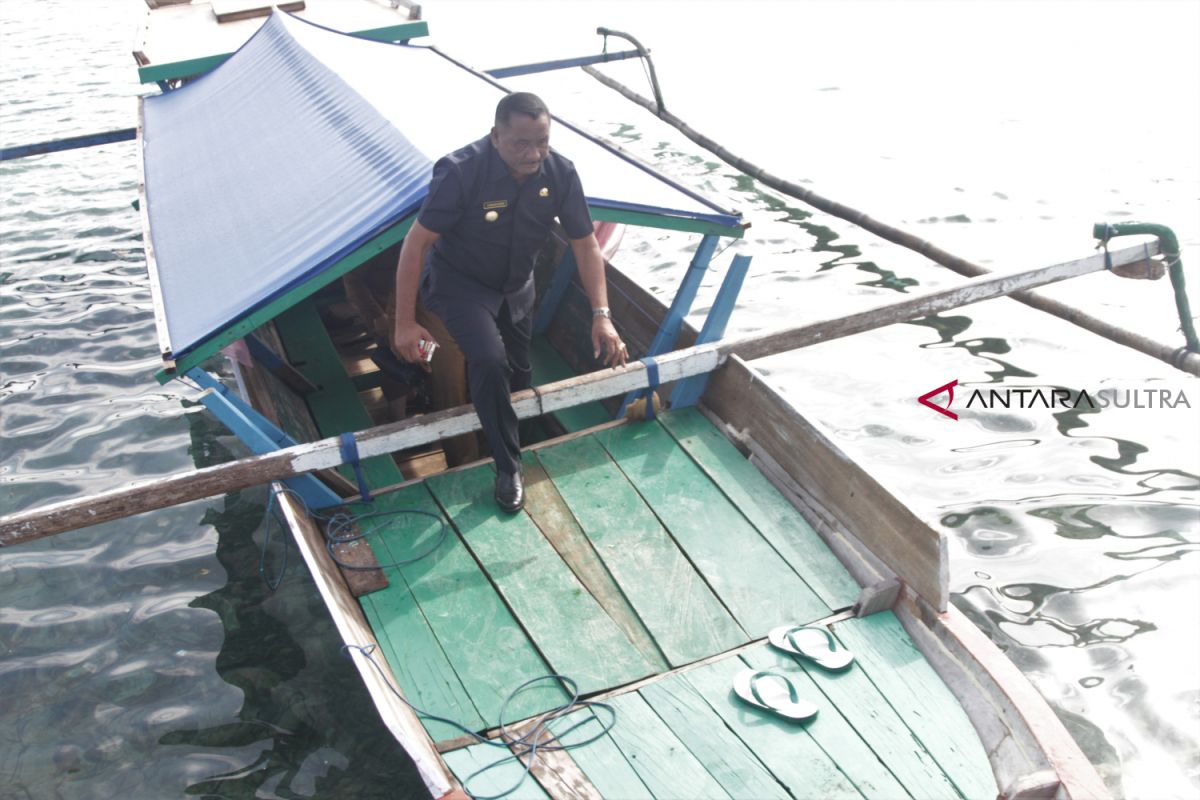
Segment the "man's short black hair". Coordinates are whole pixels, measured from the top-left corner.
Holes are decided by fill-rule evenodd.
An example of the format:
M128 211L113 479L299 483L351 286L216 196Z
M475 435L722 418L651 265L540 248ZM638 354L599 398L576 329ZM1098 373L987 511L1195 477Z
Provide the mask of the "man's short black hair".
M518 92L508 94L500 100L496 108L495 119L496 126L508 126L514 113L524 114L536 120L543 115L549 116L549 112L544 102L537 96L528 92Z

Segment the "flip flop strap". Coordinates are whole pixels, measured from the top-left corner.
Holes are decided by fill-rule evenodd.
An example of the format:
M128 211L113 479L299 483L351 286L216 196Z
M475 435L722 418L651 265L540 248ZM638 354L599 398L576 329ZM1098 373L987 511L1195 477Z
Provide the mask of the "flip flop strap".
M803 626L789 629L785 635L787 640L797 652L803 653L803 648L798 644L793 635L796 631L809 630L819 631L826 637L830 651L835 653L838 649L838 643L830 631L824 627L818 626Z
M782 681L788 690L789 697L792 703L796 703L799 699L797 691L791 681L785 676L778 673L767 671L757 671L750 677L749 686L752 695L759 703L766 707L770 708L773 706L762 697L757 688L757 684L760 679L767 677L771 677L776 678Z

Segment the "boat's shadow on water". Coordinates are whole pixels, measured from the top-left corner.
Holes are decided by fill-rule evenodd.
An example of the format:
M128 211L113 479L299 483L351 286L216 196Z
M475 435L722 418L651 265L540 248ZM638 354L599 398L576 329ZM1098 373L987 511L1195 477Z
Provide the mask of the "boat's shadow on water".
M340 639L302 559L274 521L265 560L263 554L266 491L260 488L229 495L207 508L202 524L213 526L219 537L215 556L229 576L221 588L195 598L189 606L211 610L220 617L225 635L215 663L218 676L241 692L243 700L234 720L228 722L167 731L158 741L159 746L193 750L197 763L186 794L207 797L371 797L388 787L387 796L421 796L425 790L410 761L380 720L351 661L341 653ZM189 419L197 468L233 458L217 435L222 432L206 415L192 414ZM266 584L283 574L275 592Z

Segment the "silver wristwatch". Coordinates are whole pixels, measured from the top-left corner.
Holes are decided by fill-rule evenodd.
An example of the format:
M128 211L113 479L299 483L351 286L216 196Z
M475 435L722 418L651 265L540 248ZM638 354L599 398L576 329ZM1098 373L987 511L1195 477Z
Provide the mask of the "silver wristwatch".
M607 307L601 307L594 308L592 313L593 319L601 317L612 319L611 310Z

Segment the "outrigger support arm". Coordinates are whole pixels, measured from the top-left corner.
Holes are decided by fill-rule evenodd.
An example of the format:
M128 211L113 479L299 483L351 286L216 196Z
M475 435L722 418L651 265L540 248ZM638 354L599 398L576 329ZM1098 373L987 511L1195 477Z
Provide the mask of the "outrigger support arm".
M1161 253L1166 262L1167 268L1174 291L1177 310L1179 317L1181 330L1185 338L1187 350L1193 353L1200 352L1200 340L1198 340L1187 295L1179 244L1176 236L1170 228L1160 224L1141 222L1126 222L1124 223L1096 223L1093 227L1093 234L1107 250L1107 244L1113 238L1126 235L1153 235L1159 239ZM1155 277L1162 276L1160 271Z
M645 59L649 72L649 77L657 106L657 113L661 116L665 111L665 106L655 68L649 50L630 34L603 27L597 27L597 34L604 36L604 52L607 52L607 38L610 36L628 41L636 48L639 55Z
M886 240L912 250L939 264L969 277L984 276L991 273L986 268L947 251L911 233L872 218L864 212L818 194L803 186L771 174L761 167L731 152L662 107L590 66L582 66L582 70L600 82L650 111L694 142L710 151L732 166L775 190L800 200L831 215L848 221ZM1012 296L1019 302L1061 318L1103 337L1156 358L1185 371L1193 372L1187 365L1189 359L1195 352L1189 340L1189 349L1185 350L1120 327L1057 300L1029 292L1020 292ZM1178 272L1177 303L1182 282L1182 267L1172 267L1172 279Z
M705 344L663 354L656 358L658 375L663 383L713 372L733 354L750 360L923 317L1022 290L1134 262L1158 253L1156 243L1149 252L1140 246L1052 266L991 275L834 318L809 322L804 325ZM0 517L0 548L66 531L341 465L344 461L338 436L110 491L89 498L75 499ZM647 364L634 360L621 367L604 369L513 394L513 407L519 419L526 419L651 386ZM478 430L481 426L472 405L438 411L353 434L360 459L382 455ZM1183 368L1200 376L1200 354L1189 354Z

